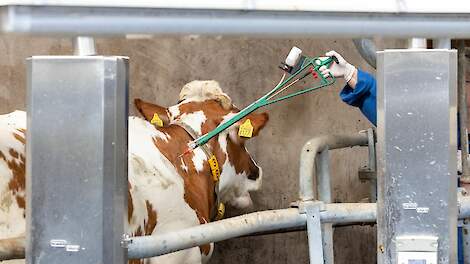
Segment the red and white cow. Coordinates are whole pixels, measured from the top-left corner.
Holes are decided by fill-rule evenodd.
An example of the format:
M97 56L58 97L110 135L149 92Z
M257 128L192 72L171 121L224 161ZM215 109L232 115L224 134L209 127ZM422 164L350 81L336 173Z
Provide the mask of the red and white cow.
M187 131L187 127L199 135L206 133L231 116L239 110L232 105L231 100L221 89L216 81L194 81L185 85L180 94L180 102L176 105L166 108L145 102L139 99L135 101L136 106L145 118L129 117L129 179L128 232L133 235L153 235L209 222L216 205L215 186L206 154L199 148L192 153L180 157L192 139ZM0 116L0 239L22 236L25 231L25 148L26 113L19 111ZM249 207L252 203L249 192L261 188L262 171L253 160L245 147L246 138L240 138L237 133L238 127L235 125L208 142L208 148L217 158L221 171L219 186L221 201L239 208ZM213 245L206 245L146 260L136 260L129 263L205 263L212 253ZM256 136L269 119L266 113L248 115L254 128L253 135ZM163 127L154 126L149 122L156 112L162 120Z

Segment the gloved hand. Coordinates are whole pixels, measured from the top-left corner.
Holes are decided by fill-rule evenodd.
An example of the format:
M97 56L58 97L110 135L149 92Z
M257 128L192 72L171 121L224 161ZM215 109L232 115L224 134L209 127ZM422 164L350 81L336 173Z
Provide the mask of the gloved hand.
M335 51L330 51L325 54L325 55L329 57L335 56L338 59L339 63L334 62L330 65L330 69L325 66L320 67L321 74L326 78L327 77L331 75L335 77L341 77L345 79L347 83L348 82L350 81L356 69L353 65L349 64L340 54Z

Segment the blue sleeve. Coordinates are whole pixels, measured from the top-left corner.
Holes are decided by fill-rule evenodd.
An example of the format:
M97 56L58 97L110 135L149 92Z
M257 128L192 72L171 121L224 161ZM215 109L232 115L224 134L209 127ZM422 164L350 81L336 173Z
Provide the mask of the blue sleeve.
M368 73L358 69L357 77L357 83L355 89L351 88L347 83L340 93L341 99L346 103L352 106L358 107L361 111L374 126L376 126L377 115L376 102L376 81L374 77Z

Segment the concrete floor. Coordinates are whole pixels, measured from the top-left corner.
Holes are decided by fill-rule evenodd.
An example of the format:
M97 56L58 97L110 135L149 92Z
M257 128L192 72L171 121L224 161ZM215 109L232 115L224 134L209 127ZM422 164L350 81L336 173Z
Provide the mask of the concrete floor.
M355 49L351 40L304 39L300 40L231 38L187 36L183 37L140 40L110 39L98 39L99 54L130 56L130 102L137 97L166 106L175 103L180 89L187 82L197 79L216 79L239 107L245 106L273 87L279 80L281 73L277 66L293 45L300 47L307 55L316 56L333 49L341 53L353 64L366 70L371 71ZM343 83L340 81L334 86L269 107L270 121L259 137L253 140L248 146L255 158L264 170L263 186L261 191L252 195L255 205L249 211L285 208L297 198L299 157L301 146L312 137L337 133L353 133L371 126L359 111L341 102L338 95ZM25 108L26 69L24 59L32 55L67 55L72 53L70 41L65 39L31 38L19 36L1 36L0 49L3 55L0 60L0 114ZM243 238L217 243L212 263L273 263L306 263L308 259L306 236L303 231L286 234L267 235L260 237ZM367 162L367 152L364 147L331 152L331 168L335 202L356 202L367 196L368 186L359 182L357 175L358 168ZM375 230L367 226L337 228L335 234L335 257L338 264L360 263L364 264L375 263ZM379 41L379 47L399 47L401 41ZM244 213L228 207L228 216ZM136 110L130 106L131 115Z

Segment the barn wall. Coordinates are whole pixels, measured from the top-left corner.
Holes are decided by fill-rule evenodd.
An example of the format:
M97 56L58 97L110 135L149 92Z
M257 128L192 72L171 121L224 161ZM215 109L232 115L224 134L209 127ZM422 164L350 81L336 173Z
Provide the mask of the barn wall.
M168 106L177 101L179 90L186 82L196 79L216 79L239 107L245 106L276 85L281 75L277 66L293 45L297 45L310 55L320 55L332 48L343 54L352 63L364 69L371 71L355 49L351 40L275 40L189 36L185 37L141 40L107 39L98 39L98 50L104 55L124 55L130 57L130 102L137 97L163 105ZM251 140L249 148L257 161L264 168L263 190L253 194L254 206L250 211L285 208L297 198L299 157L301 147L310 137L336 133L353 133L371 126L359 111L341 102L338 96L342 83L286 102L269 107L270 121L259 137ZM71 45L68 39L31 38L20 36L1 36L0 41L0 114L25 108L25 58L32 55L71 55ZM298 232L251 238L244 238L218 243L211 263L306 263L308 258L305 232ZM367 157L366 149L355 148L333 152L331 162L335 202L356 202L367 196L368 187L357 180L357 171L360 165L365 164ZM335 234L336 248L335 248L337 264L364 263L375 263L375 231L370 226L338 228ZM232 216L243 212L229 207L228 215ZM387 47L397 46L401 42L387 41ZM131 106L131 114L135 114L135 109Z

